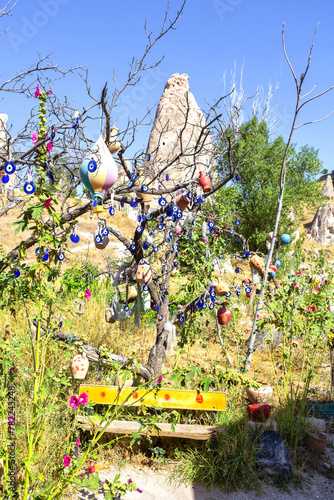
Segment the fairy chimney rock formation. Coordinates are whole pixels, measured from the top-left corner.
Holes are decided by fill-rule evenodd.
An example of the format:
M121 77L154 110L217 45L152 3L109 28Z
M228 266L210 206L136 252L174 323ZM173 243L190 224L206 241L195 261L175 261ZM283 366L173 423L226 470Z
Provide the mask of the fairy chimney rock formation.
M308 235L318 244L323 245L334 244L334 206L332 206L331 201L334 197L334 193L332 179L329 174L326 178L322 193L328 200L325 206L318 208L314 218L308 231Z
M174 158L180 154L180 158L164 171L164 175L168 173L170 180L179 182L193 177L197 177L200 170L206 171L212 164L213 141L210 133L206 126L206 121L193 95L189 90L189 75L174 73L168 80L158 106L147 149L148 161L144 167L148 168L151 175L156 173L166 166Z

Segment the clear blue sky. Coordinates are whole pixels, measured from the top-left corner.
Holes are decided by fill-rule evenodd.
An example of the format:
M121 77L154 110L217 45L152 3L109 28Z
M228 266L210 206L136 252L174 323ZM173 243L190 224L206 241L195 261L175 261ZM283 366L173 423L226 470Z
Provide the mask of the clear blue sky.
M316 84L319 92L334 84L334 67L333 63L334 33L333 27L334 9L332 2L319 1L217 0L188 0L182 17L175 31L169 33L153 50L149 62L165 56L158 70L152 71L136 90L131 89L119 108L120 118L117 124L121 130L126 116L141 117L146 109L158 101L169 76L176 72L189 74L190 89L201 107L205 107L205 100L211 102L223 94L222 78L225 71L228 78L236 62L238 71L244 63L244 87L249 96L255 93L258 84L267 89L269 81L274 84L280 76L279 88L273 100L280 123L276 132L287 138L295 104L295 90L293 80L283 56L281 40L282 21L286 22L286 43L289 56L299 77L304 68L316 23L320 22L310 70L304 89L308 91ZM113 67L121 84L128 69L127 63L132 57L141 55L146 43L143 26L146 17L150 31L157 32L163 17L166 2L162 0L94 0L20 0L10 18L1 18L1 28L11 25L8 35L1 36L1 81L35 62L38 51L44 54L53 52L60 67L65 68L71 65L89 65L91 89L98 96L105 82L112 88ZM330 172L333 168L332 156L334 115L324 122L308 126L296 131L293 141L300 146L307 144L319 150L320 159ZM55 84L54 89L60 96L66 94L74 106L79 109L90 104L81 81L77 78L70 77ZM19 97L4 96L0 111L10 114L10 122L22 124L33 103ZM306 108L299 119L308 121L320 118L334 109L334 91ZM137 140L137 150L146 146L149 132L147 127L141 131ZM180 0L170 0L171 12L176 12ZM93 139L99 130L90 130Z

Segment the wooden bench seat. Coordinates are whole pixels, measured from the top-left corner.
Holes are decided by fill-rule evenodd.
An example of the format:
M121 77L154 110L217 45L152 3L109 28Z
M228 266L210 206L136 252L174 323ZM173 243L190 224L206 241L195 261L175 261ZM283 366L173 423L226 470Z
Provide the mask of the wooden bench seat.
M115 405L138 406L142 405L146 407L160 409L180 409L210 411L214 412L226 410L226 394L218 392L205 392L183 390L161 389L154 389L149 391L146 389L138 389L134 387L120 389L116 386L107 386L81 385L79 392L88 394L88 401L98 404ZM159 436L168 437L186 438L197 440L204 440L215 439L218 433L226 431L224 426L209 425L177 424L173 425L168 423L157 423L156 425L159 429ZM106 427L105 432L125 435L140 431L140 423L133 421L123 421L115 420ZM77 415L76 419L80 427L85 430L90 430L99 427L100 432L106 424L100 426L101 418L96 416L83 416ZM152 435L157 435L157 433L153 428L148 431ZM140 434L146 434L147 430L143 429Z

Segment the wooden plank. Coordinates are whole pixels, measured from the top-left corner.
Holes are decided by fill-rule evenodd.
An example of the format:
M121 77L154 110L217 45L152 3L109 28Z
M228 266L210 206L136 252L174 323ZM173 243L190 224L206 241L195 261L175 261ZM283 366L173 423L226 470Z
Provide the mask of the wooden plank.
M160 429L159 436L164 437L168 437L185 438L197 440L208 440L216 437L218 432L225 432L225 426L205 426L199 425L177 424L175 426L175 431L174 433L171 424L165 423L158 423L157 426ZM109 424L105 430L105 432L110 433L126 435L134 432L138 432L140 427L140 423L132 421L121 421L115 420ZM93 417L86 417L77 415L76 420L80 423L80 427L86 430L96 430L101 420ZM150 428L149 435L156 436L158 435L156 431ZM139 431L139 434L143 435L147 435L147 430ZM100 432L105 424L99 427Z
M218 392L210 392L206 393L197 391L162 389L157 389L149 391L147 389L127 388L124 387L120 392L117 386L109 386L81 385L79 391L88 394L89 401L100 404L117 405L129 405L138 406L143 405L151 407L157 407L177 409L182 409L212 411L226 411L226 394Z

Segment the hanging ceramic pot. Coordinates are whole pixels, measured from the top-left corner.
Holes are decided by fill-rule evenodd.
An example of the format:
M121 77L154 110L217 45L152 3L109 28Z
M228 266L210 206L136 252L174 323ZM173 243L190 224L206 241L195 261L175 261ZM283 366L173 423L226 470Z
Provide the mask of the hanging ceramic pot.
M135 299L137 296L137 288L133 285L132 284L129 288L128 293L128 298L131 299Z
M203 172L204 171L200 171L199 185L202 187L204 193L207 193L211 191L211 182L209 177L204 175Z
M109 240L108 236L103 236L99 230L97 230L94 235L94 243L96 248L99 249L105 249L109 242Z
M118 140L117 135L119 131L119 129L115 127L113 127L110 132L110 140L108 148L111 154L117 152L121 145L121 144Z
M186 209L190 202L190 200L187 194L181 193L176 197L175 203L180 210L183 211Z
M111 324L115 323L116 321L110 308L107 308L105 312L105 321Z
M250 260L249 263L250 267L256 270L261 274L265 273L264 272L264 264L261 258L256 255L253 255Z
M278 271L276 266L272 265L269 266L269 271L268 273L271 278L275 278L277 274Z
M229 322L231 318L231 311L227 308L228 304L228 302L224 302L222 307L218 310L217 315L218 322L219 324L224 326L228 325Z
M141 260L137 267L136 274L136 281L141 284L147 284L151 281L152 275L152 274L149 262L143 259L144 260Z
M230 290L229 285L225 282L220 279L218 279L218 282L215 287L215 291L216 295L221 296L225 296Z
M89 366L89 362L85 353L84 352L82 353L77 355L72 359L71 363L71 367L72 375L74 379L83 380L86 376Z
M289 244L291 241L290 235L288 234L282 234L281 236L281 240L284 245Z
M246 388L246 390L247 396L250 402L254 404L268 404L270 401L272 397L273 391L272 387L268 385L266 385L256 389L254 388Z

